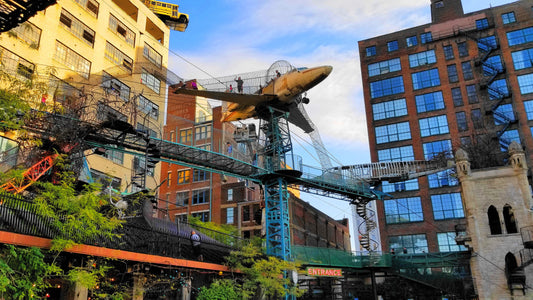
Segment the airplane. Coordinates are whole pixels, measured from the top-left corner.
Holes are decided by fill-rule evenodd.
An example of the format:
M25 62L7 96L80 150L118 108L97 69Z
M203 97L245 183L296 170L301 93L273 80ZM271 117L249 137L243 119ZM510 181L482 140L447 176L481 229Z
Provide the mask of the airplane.
M284 112L289 112L288 121L299 127L307 133L312 132L313 129L307 120L298 108L298 103L302 102L306 105L310 100L301 95L322 81L332 72L332 66L319 66L319 67L300 69L294 69L282 75L280 73L269 82L266 86L261 88L254 94L235 93L227 91L226 92L202 90L194 88L188 88L183 84L175 89L174 93L197 96L231 102L222 118L222 122L226 122L235 121L258 117L266 120L265 109L268 106Z

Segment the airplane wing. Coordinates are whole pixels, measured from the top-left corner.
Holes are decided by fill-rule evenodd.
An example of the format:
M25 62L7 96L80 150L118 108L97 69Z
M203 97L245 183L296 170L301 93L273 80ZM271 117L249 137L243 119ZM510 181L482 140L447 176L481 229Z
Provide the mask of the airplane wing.
M256 106L260 104L265 102L270 101L277 99L277 95L267 94L242 94L238 93L222 92L202 90L191 89L183 88L179 88L174 91L178 94L183 94L202 97L211 99L215 99L230 102L237 103L243 105L249 105Z
M305 133L309 133L313 131L314 131L314 129L306 117L300 110L297 105L290 105L289 112L288 121L304 130Z

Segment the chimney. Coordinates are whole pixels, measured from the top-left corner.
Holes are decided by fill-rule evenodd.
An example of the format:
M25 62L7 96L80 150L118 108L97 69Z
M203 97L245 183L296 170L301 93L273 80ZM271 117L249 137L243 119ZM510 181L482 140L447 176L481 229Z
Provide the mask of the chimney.
M463 17L464 13L461 0L431 0L431 9L432 23L440 23L452 20Z

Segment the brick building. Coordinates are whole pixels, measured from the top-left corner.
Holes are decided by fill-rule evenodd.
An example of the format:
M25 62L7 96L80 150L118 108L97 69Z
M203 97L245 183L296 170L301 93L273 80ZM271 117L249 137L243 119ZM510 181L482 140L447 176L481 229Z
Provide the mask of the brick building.
M459 147L477 149L481 159L491 160L474 163L479 167L505 164L505 152L512 141L520 142L525 147L527 160L531 163L533 158L533 140L531 132L533 124L533 23L533 1L518 1L465 14L460 0L431 0L431 23L360 41L359 50L372 162L430 159L442 153L449 155ZM383 183L382 189L395 197L377 202L381 238L383 251L400 248L410 253L441 252L465 250L464 246L458 246L455 241L455 225L464 220L466 212L459 182L448 170L433 175L398 183Z

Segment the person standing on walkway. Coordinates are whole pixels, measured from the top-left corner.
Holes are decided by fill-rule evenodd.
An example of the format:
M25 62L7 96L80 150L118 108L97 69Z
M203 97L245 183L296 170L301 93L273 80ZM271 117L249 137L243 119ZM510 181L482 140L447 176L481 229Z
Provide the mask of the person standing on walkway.
M203 261L203 257L201 251L201 239L199 235L193 230L191 233L190 238L194 257L200 261Z
M243 93L243 79L242 81L241 77L238 77L238 78L234 80L237 82L237 87L238 93Z

